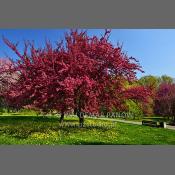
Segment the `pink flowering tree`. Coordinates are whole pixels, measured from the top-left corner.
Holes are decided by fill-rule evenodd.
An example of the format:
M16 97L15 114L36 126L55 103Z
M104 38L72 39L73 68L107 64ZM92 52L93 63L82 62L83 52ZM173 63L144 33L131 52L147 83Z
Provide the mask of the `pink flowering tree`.
M142 71L141 67L136 59L128 56L122 51L122 47L120 45L116 46L112 45L109 40L110 31L106 30L104 35L100 38L94 36L90 37L85 31L72 30L65 34L65 40L57 43L57 47L54 49L51 43L47 42L45 48L36 49L32 43L27 42L23 53L18 52L17 46L4 38L4 41L17 55L19 59L13 62L13 66L8 70L17 74L18 74L18 81L12 85L10 89L3 94L10 104L18 106L19 108L27 105L31 105L46 112L54 110L61 112L61 116L60 121L62 121L66 112L74 110L79 118L80 124L82 127L84 122L84 117L83 113L88 112L98 113L101 106L105 106L110 111L113 107L122 108L126 99L133 99L141 101L146 101L147 97L150 95L148 89L141 87L125 88L124 82L128 81L131 82L136 80L136 75L137 71Z
M163 83L162 83L158 89L156 94L154 110L155 112L155 114L165 116L175 117L175 84Z

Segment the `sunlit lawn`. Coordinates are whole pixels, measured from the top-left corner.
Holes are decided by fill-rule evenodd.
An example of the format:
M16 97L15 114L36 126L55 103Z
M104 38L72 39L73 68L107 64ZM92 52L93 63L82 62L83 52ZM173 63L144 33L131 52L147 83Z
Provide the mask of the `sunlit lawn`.
M166 129L158 128L154 128L147 126L143 126L121 123L112 123L112 121L106 121L98 119L85 119L85 128L62 126L59 124L58 117L54 116L45 117L41 116L22 116L11 114L12 115L0 116L0 144L34 144L39 145L43 144L56 145L73 144L77 145L82 144L141 144L175 144L175 131ZM65 124L78 124L78 118L74 117L66 117L64 123Z

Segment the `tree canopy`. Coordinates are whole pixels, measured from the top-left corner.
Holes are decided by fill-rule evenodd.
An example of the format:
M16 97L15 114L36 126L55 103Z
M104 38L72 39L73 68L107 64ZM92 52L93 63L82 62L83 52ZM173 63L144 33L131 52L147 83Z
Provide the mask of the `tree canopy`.
M13 60L12 66L9 67L8 72L16 74L18 78L17 81L13 82L8 90L5 91L4 96L10 105L20 108L29 105L47 112L53 110L60 111L63 117L65 112L74 110L81 120L80 112L91 112L98 113L101 106L105 106L110 111L115 107L119 109L125 108L124 100L131 99L138 101L147 102L148 96L150 96L149 88L141 85L132 86L126 88L125 82L132 82L136 80L136 75L137 71L143 71L138 61L134 58L129 56L123 52L122 47L119 43L116 47L109 41L110 30L106 30L103 36L99 38L96 36L89 37L86 31L70 30L65 36L64 41L58 41L55 48L50 42L46 41L45 48L35 48L34 44L30 42L25 42L25 47L23 53L20 53L16 44L9 41L8 39L4 38L4 42L17 54L18 58L17 60ZM82 123L83 119L79 122Z

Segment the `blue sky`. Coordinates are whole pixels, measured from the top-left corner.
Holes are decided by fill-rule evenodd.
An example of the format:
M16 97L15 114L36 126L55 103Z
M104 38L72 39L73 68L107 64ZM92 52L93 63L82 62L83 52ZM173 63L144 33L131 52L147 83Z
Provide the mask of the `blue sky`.
M160 76L164 74L171 76L175 78L175 29L113 29L111 33L110 40L113 44L117 44L117 42L123 43L123 50L130 56L137 58L142 66L145 73L143 74L138 73L138 77L145 75L153 75ZM49 39L52 43L59 39L63 39L64 34L65 30L64 29L54 30L34 30L36 29L29 30L23 29L25 30L11 29L6 30L2 29L4 30L0 30L0 57L5 57L5 54L7 54L11 57L16 58L16 56L3 42L1 36L4 36L13 42L20 42L19 47L20 51L23 47L23 40L34 40L37 47L38 46L43 46L45 39ZM104 33L104 29L89 29L88 31L89 35L95 35L99 36Z

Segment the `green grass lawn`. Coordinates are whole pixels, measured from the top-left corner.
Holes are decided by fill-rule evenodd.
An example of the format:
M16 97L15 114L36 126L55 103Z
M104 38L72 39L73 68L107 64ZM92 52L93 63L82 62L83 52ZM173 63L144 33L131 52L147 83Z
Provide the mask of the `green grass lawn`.
M130 144L175 144L175 131L166 129L158 128L154 128L147 126L142 126L123 123L116 122L114 128L107 128L113 124L112 121L106 121L98 119L85 119L85 128L71 127L65 126L61 127L58 121L58 117L51 116L47 117L38 116L12 115L0 116L0 144L31 144L40 145L44 144L55 145L68 145L73 144L77 145L84 144ZM66 117L64 123L67 124L78 124L78 118ZM94 127L89 127L90 125L94 125Z

